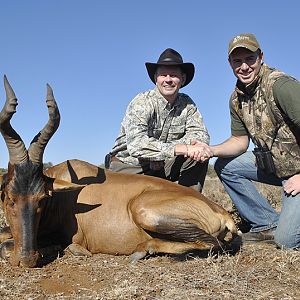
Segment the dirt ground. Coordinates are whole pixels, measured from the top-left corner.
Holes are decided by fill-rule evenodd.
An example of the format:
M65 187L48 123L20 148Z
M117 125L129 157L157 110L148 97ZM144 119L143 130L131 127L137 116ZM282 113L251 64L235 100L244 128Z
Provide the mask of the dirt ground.
M4 262L0 262L1 273L0 278L0 299L7 299L148 299L237 299L300 299L300 259L299 252L293 251L281 251L267 244L245 246L236 256L225 256L202 258L194 258L184 261L178 261L166 256L149 258L134 265L130 264L128 257L98 254L90 258L83 258L64 256L41 268L32 269L14 268Z
M225 254L217 256L210 255L206 258L188 257L183 260L168 256L161 256L149 257L135 264L130 264L128 257L97 254L90 258L76 257L66 254L41 268L27 269L10 266L6 261L0 261L0 299L106 299L136 299L155 300L170 299L174 300L209 299L300 299L300 252L291 250L281 250L270 244L245 244L238 253L232 256ZM218 198L228 210L233 210L224 192L217 182L213 180L207 186L205 192L212 198Z

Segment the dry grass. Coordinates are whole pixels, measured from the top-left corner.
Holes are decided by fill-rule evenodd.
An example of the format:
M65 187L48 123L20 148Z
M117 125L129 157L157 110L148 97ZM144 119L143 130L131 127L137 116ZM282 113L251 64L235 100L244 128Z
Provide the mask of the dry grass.
M123 256L95 255L91 258L77 258L66 255L41 268L31 269L25 269L12 267L5 262L0 261L0 299L101 299L105 300L120 299L168 300L221 299L300 299L300 252L291 250L281 250L270 244L247 244L235 255L210 256L206 258L191 258L184 261L179 261L167 256L150 257L133 265L129 263L128 257ZM237 216L228 197L217 179L213 178L206 181L204 193L218 202ZM263 194L268 197L276 208L280 208L280 190L261 185L259 187Z

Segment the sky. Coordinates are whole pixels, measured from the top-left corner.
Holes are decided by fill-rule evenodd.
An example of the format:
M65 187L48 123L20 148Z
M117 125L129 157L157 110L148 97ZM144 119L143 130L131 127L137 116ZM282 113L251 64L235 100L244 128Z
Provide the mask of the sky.
M32 139L44 126L48 120L48 114L45 102L47 82L52 87L61 115L61 122L57 131L48 143L44 153L44 162L59 163L72 158L82 159L97 165L103 163L105 154L110 151L119 132L121 122L128 103L139 93L155 87L146 73L145 62L156 62L161 52L170 47L180 52L185 62L192 62L196 69L195 76L192 82L181 90L193 99L202 115L211 137L211 144L221 143L230 136L229 98L236 81L227 61L227 51L229 39L240 33L247 32L254 33L259 41L267 64L300 79L300 14L300 0L277 1L257 0L250 1L194 0L174 1L152 0L111 0L107 1L97 0L0 0L0 109L4 106L5 96L2 78L5 73L18 99L17 111L10 122L28 147ZM0 167L7 167L8 153L5 143L0 136Z

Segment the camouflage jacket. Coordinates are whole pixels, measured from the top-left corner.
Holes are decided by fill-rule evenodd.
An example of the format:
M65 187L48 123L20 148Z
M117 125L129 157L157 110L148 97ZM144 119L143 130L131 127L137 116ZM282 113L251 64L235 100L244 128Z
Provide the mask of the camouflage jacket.
M231 97L231 104L233 109L244 124L254 144L260 147L266 147L271 151L276 170L277 177L288 177L300 172L300 153L299 134L298 130L292 123L287 115L286 116L276 102L273 93L273 87L275 82L280 78L297 81L295 79L278 70L271 68L264 64L261 69L258 75L258 79L249 86L245 87L238 82L236 88Z
M189 144L194 140L198 140L208 144L209 142L209 135L203 121L202 117L195 104L190 97L180 92L172 106L159 92L157 88L150 90L139 94L131 101L121 124L120 133L110 154L115 156L123 162L134 165L140 165L151 160L158 161L169 159L175 157L174 148L176 144Z

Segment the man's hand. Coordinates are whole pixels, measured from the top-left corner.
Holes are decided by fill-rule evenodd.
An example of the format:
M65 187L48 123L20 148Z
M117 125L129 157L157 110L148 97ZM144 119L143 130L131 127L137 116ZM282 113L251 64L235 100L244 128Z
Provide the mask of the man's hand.
M206 161L212 157L213 157L213 153L211 149L207 144L198 141L194 141L187 147L188 151L187 156L188 157L194 160L203 162Z
M284 183L283 187L284 191L288 194L292 194L290 195L295 196L300 192L300 174L297 174L291 177Z

